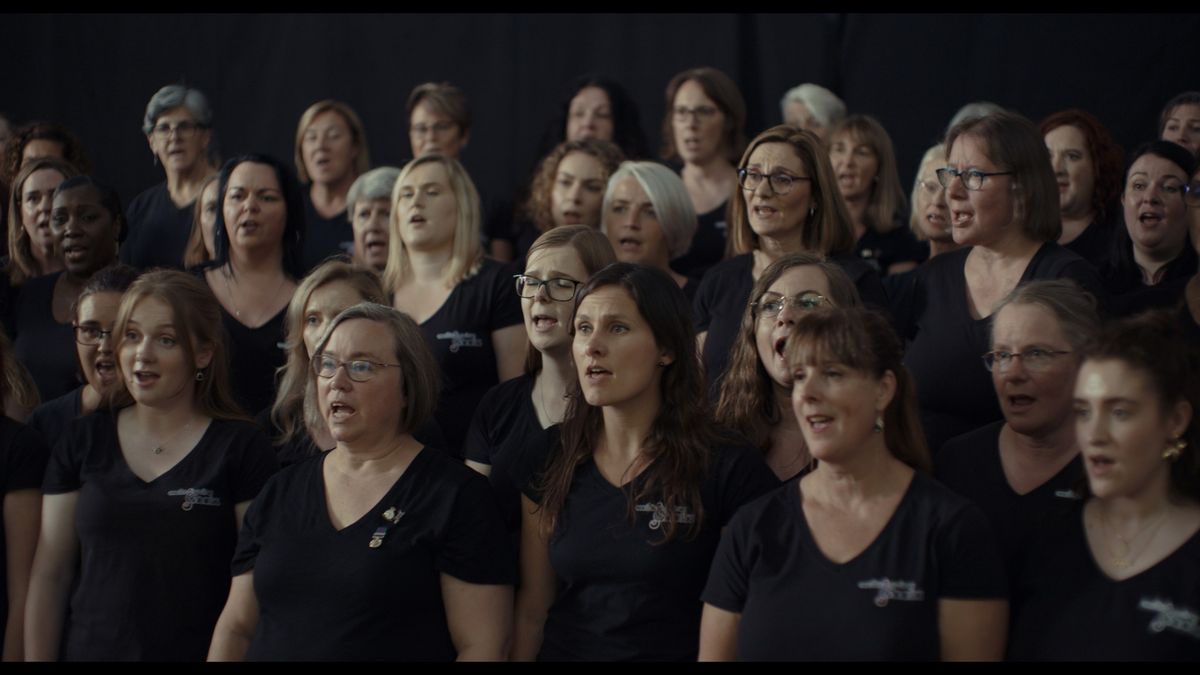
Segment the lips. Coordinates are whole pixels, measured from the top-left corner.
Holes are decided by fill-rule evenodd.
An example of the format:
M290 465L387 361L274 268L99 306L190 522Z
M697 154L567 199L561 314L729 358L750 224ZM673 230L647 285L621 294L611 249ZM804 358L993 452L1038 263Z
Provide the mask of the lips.
M1102 455L1092 455L1086 457L1086 465L1089 474L1097 477L1106 475L1114 469L1116 462L1112 458Z
M1037 399L1031 396L1025 395L1014 395L1006 397L1010 411L1019 413L1029 409L1036 403Z
M585 370L585 380L591 384L596 384L601 382L612 375L611 371L597 365L589 365Z
M756 205L752 208L752 212L759 218L771 218L779 213L778 209L765 205Z
M344 421L356 414L357 410L343 401L334 401L329 404L329 417L330 421L335 423Z
M552 330L558 326L559 322L557 318L549 315L539 314L531 317L531 324L534 331L539 332L547 332Z
M951 214L953 227L964 227L970 224L973 219L973 212L965 211L952 211Z
M562 217L565 224L575 225L583 223L583 217L581 213L577 211L563 211Z
M94 362L94 368L101 381L106 383L114 380L116 375L115 365L115 361L108 359L99 359Z
M642 246L642 242L637 238L625 236L619 239L618 242L618 248L622 250L629 251L637 250Z
M1162 213L1154 211L1144 211L1139 213L1138 220L1144 227L1151 228L1156 227L1164 221L1164 216Z
M410 217L408 221L410 225L418 225L427 222L425 217L418 214Z
M781 359L785 358L785 351L787 340L790 334L784 334L784 335L777 337L773 345L773 350L776 356Z
M88 247L76 244L62 247L64 259L69 262L78 262L85 258L90 249Z
M816 434L822 433L828 430L832 425L834 418L826 415L809 415L804 417L804 421L811 431Z
M134 384L140 387L149 387L154 385L161 377L160 375L152 371L140 370L135 370L133 373Z

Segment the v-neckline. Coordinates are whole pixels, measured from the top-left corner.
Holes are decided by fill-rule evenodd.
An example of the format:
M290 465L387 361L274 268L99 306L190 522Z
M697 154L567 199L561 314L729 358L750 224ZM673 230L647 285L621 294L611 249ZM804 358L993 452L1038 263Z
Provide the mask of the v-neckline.
M385 510L398 505L384 503L395 500L394 494L406 477L410 475L415 464L425 453L427 446L422 445L403 471L375 504L358 518L339 529L335 524L329 507L328 492L324 474L324 465L328 460L330 451L324 452L321 456L321 460L317 473L321 508L325 516L323 520L326 526L336 535L342 535L356 528L369 518L373 516L377 518L381 517Z
M875 537L858 553L844 562L837 562L833 560L820 548L803 507L803 493L800 480L796 481L796 486L794 490L788 490L793 494L791 498L803 526L803 534L806 544L811 546L821 564L832 569L839 571L849 569L856 565L872 551L882 545L892 529L896 527L897 516L904 509L912 494L918 478L918 472L913 471L908 484L887 522Z
M158 482L164 477L174 472L190 458L198 447L205 443L213 428L215 420L211 419L207 422L206 426L198 441L172 465L152 479L147 480L138 475L130 465L123 447L121 443L117 421L117 415L112 415L113 432L115 437L117 454L126 471L144 487L148 487Z

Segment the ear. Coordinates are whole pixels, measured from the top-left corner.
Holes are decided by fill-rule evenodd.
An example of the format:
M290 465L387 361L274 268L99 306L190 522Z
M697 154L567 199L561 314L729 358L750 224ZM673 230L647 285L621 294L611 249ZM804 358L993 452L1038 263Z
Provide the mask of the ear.
M460 154L461 150L466 148L469 142L470 138L470 132L468 131L466 132L460 132L461 143L460 144Z
M878 382L878 391L875 402L875 408L878 413L885 411L895 397L898 385L898 381L894 372L890 370L886 370Z
M151 150L152 154L157 155L154 138L153 134L146 134L146 140L148 144L149 149Z
M1167 428L1172 439L1181 437L1186 431L1191 421L1194 412L1189 402L1181 399L1171 409L1168 415L1167 422Z
M205 344L198 347L195 353L195 365L197 370L202 370L208 367L211 363L214 355L214 351L211 344Z
M675 361L675 355L673 351L669 350L661 350L658 362L659 364L664 367L671 364Z

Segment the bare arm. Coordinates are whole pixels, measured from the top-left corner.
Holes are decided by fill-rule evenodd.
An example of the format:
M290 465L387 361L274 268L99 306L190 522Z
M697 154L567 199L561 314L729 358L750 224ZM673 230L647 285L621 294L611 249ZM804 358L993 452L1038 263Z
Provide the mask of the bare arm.
M707 330L702 332L698 333L696 338L697 342L697 353L702 355L703 353L705 343L707 336Z
M243 524L245 515L251 501L247 501L235 504L235 518L237 531L240 532Z
M42 496L41 521L26 603L24 652L26 661L52 661L57 659L69 592L74 579L79 552L79 542L74 523L79 491L69 493Z
M524 325L517 324L492 331L492 340L496 357L497 369L499 381L503 382L521 375L524 369L524 364L528 343Z
M444 605L451 638L457 652L457 661L505 661L511 644L512 629L513 587L508 585L489 585L469 583L444 573L440 577Z
M517 592L515 607L514 640L510 659L514 661L535 661L542 644L544 625L548 611L554 599L556 579L549 559L548 542L542 530L536 504L526 496L522 495L522 524L520 550L520 574L521 584Z
M465 465L486 477L490 476L492 465L482 463L469 459L465 459Z
M24 616L32 566L39 533L42 497L38 489L23 489L10 492L3 496L3 520L6 556L8 612L3 647L3 661L22 661L24 652Z
M1003 659L1006 647L1008 614L1009 609L1007 600L985 600L941 599L938 604L938 618L942 661L999 661Z
M253 587L253 570L233 577L227 602L216 624L207 658L208 661L240 661L244 659L259 620L259 608Z
M741 617L740 613L731 612L705 603L703 609L701 624L700 628L699 661L733 661L736 657L737 633Z

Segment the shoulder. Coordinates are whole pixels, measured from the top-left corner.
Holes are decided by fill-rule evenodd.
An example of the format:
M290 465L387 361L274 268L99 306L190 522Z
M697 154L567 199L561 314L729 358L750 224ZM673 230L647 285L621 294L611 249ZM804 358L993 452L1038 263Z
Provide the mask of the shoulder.
M1030 264L1033 275L1037 278L1056 278L1060 276L1071 276L1070 272L1084 273L1092 277L1098 276L1094 266L1075 252L1054 242L1047 242L1038 250Z
M916 471L910 489L910 505L919 517L928 518L932 527L937 529L959 522L965 522L970 524L985 523L983 512L969 500L961 496L929 475Z
M211 423L211 435L213 439L225 442L243 444L261 441L267 443L267 437L259 425L247 420L237 419L213 419Z
M496 411L507 410L520 405L532 390L534 382L534 376L526 372L519 376L500 383L490 388L480 401L479 408Z
M758 523L771 523L770 529L776 529L775 524L791 520L799 503L798 479L793 479L748 501L729 519L728 528L744 532L754 529Z
M943 463L960 464L964 462L972 464L976 463L979 456L997 444L999 435L1005 422L1001 420L952 438L944 443L940 449L936 451L937 464L940 468Z
M431 490L441 492L447 491L456 492L481 488L490 490L487 479L461 461L453 458L444 450L425 446L412 462L409 469L417 472L421 477L422 482Z
M710 268L705 274L701 282L701 286L717 284L723 279L739 278L744 276L748 277L753 267L753 253L745 253L723 260Z
M149 208L157 201L162 199L167 193L167 186L165 181L153 186L143 191L134 197L128 208L129 214L136 214Z
M924 280L935 278L941 279L957 275L961 278L971 247L964 247L931 258L917 268L917 277Z

